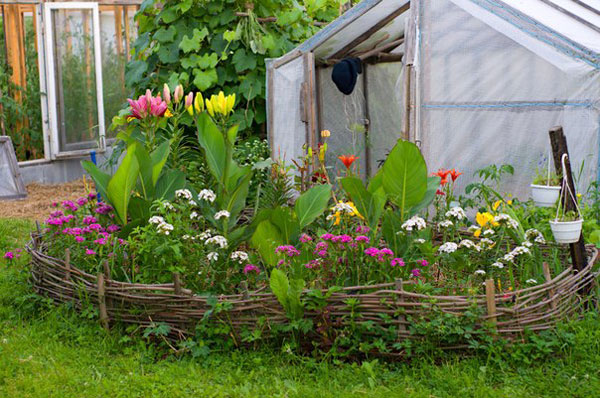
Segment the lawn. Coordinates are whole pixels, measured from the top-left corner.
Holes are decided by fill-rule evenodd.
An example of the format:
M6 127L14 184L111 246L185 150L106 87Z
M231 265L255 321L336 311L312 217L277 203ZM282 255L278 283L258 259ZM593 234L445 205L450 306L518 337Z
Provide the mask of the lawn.
M165 355L140 339L130 337L118 331L104 332L96 321L75 315L67 308L56 308L34 295L28 286L25 262L23 258L10 264L0 259L0 397L208 397L528 397L593 397L600 392L600 321L592 313L584 320L565 326L565 333L571 333L573 342L545 360L528 363L526 358L513 361L493 361L484 356L466 358L448 354L444 359L416 358L409 362L387 364L383 361L362 363L335 363L300 357L290 353L263 351L256 352L240 351L213 354L207 359L195 359L188 355L181 356ZM22 220L0 219L0 252L23 246L34 223Z

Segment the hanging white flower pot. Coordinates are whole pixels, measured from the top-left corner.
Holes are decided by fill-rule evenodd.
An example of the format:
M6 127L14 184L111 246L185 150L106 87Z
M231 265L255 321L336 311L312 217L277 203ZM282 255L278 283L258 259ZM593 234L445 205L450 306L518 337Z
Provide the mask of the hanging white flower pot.
M557 243L567 244L570 243L576 243L579 239L582 229L583 219L572 221L564 221L550 220L550 226L553 233L554 238Z
M561 186L552 186L531 184L531 194L533 199L536 206L541 207L551 207L555 204L559 197Z

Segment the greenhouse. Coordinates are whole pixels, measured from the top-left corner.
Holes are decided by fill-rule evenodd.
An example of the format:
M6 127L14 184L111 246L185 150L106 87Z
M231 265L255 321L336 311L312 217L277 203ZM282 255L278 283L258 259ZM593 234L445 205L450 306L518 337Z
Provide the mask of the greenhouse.
M464 171L467 184L474 171L490 163L504 162L515 166L515 177L510 181L514 194L525 195L536 167L549 155L548 129L562 124L568 139L574 166L581 167L580 185L586 186L600 175L600 8L597 3L565 0L498 1L492 0L447 0L425 1L365 0L285 56L271 61L268 72L269 98L269 132L273 151L291 158L299 157L304 143L315 145L321 130L330 130L336 138L329 142L331 157L346 153L359 154L362 173L373 175L392 144L400 137L419 144L429 165L434 169L452 166ZM344 95L331 80L333 65L348 57L361 58L363 68L352 94Z

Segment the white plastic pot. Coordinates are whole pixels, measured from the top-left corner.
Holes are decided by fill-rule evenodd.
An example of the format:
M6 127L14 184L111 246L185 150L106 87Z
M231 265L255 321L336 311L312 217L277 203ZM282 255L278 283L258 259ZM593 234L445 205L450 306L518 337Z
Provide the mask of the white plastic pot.
M559 221L551 220L549 221L551 229L553 233L555 241L558 243L574 243L578 241L582 230L583 218L575 221Z
M559 197L561 186L551 186L539 185L531 184L532 196L536 206L543 207L551 207L555 204Z

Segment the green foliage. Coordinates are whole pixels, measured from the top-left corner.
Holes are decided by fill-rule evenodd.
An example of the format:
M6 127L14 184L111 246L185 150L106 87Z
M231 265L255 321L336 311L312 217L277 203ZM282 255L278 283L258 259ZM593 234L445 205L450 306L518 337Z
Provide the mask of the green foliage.
M366 190L361 179L357 177L350 176L341 179L342 187L352 200L360 214L366 217L368 226L375 231L378 227L380 218L383 212L387 197L383 188L379 187L372 192L373 184Z
M271 289L285 310L288 317L293 321L297 321L303 318L304 308L301 298L302 291L304 287L304 281L297 279L289 280L285 273L276 268L271 271L270 284Z
M418 205L424 198L428 187L427 174L427 168L423 157L418 147L414 144L407 141L399 140L388 156L382 168L382 183L386 193L394 203L399 207L401 220L405 218L411 208Z
M213 93L222 90L229 93L235 92L240 102L233 117L241 130L252 129L257 132L266 119L265 110L265 59L279 57L317 32L314 21L329 21L337 16L338 4L337 0L313 0L300 2L280 0L264 0L254 1L252 9L246 9L244 1L201 0L171 1L161 2L162 7L157 7L154 0L145 0L136 16L139 27L139 36L134 45L134 60L127 65L126 83L140 93L148 87L160 87L167 82L172 89L180 82L189 90L198 90ZM256 17L277 17L277 23L260 23ZM249 16L236 16L235 12L246 12Z
M311 188L298 197L294 205L295 212L300 228L304 228L310 224L326 210L331 194L331 185L318 185Z

